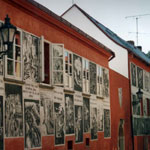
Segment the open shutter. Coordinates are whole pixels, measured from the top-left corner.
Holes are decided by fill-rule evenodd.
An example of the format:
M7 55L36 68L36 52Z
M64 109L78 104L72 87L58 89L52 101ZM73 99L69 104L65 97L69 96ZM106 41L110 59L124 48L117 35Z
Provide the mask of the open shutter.
M54 85L58 85L62 86L64 83L64 45L62 44L52 44L52 84Z

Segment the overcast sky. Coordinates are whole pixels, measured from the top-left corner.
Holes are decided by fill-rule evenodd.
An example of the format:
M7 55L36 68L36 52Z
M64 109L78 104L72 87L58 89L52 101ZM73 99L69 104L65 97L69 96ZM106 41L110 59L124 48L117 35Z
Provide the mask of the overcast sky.
M135 41L135 45L137 45L136 33L136 19L133 17L128 17L127 19L124 17L128 16L132 16L141 15L138 20L138 30L139 34L138 39L138 45L142 46L144 52L147 53L150 49L150 0L35 0L46 7L58 15L60 15L64 12L70 7L71 7L73 2L83 9L85 11L94 18L114 32L119 36L125 40L133 40ZM144 15L147 14L149 15Z

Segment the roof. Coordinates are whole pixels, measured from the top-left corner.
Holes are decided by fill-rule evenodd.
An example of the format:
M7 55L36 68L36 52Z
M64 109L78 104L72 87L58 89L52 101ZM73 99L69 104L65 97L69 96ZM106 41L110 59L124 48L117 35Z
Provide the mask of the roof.
M109 48L104 45L98 41L96 40L92 37L75 26L60 16L57 15L53 12L47 8L40 4L34 0L26 0L33 5L46 13L50 16L51 16L57 20L61 22L67 26L71 28L83 36L90 40L94 43L102 48L106 51L111 54L111 58L110 56L109 61L115 57L115 53Z
M134 54L134 55L142 60L149 65L150 65L150 59L146 56L144 52L143 52L133 45L129 43L121 38L116 34L112 31L102 24L100 23L95 19L85 12L85 11L75 4L64 13L63 14L62 16L73 7L75 6L76 7L88 18L108 37L117 44L128 50L130 52Z

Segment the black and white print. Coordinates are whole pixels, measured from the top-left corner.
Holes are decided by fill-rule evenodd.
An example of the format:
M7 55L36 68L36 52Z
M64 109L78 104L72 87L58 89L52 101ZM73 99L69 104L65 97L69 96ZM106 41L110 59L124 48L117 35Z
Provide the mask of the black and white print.
M104 137L110 137L110 110L106 109L104 109Z
M4 140L3 127L3 98L4 97L0 96L0 150L3 150Z
M132 85L135 86L136 86L136 66L135 65L131 63L131 77Z
M66 123L66 127L65 125L66 129L66 134L73 134L74 132L74 106L73 95L65 94L65 115L66 119L65 117Z
M31 148L40 147L41 145L41 140L40 123L40 110L39 101L37 100L31 100L25 99L24 102L24 110L25 126L25 148Z
M89 63L90 73L90 93L92 94L96 94L96 90L97 92L96 87L96 64L95 64L91 62Z
M97 139L97 108L91 107L91 138L92 140Z
M79 106L75 105L75 141L76 143L81 142L83 142L83 119L82 106Z
M59 84L63 84L63 46L61 45L53 45L53 68L52 66L53 70L53 80L54 84L59 85Z
M16 137L23 136L23 114L22 97L22 87L20 86L8 84L5 84L5 98L6 96L5 103L5 133L6 137Z
M55 119L55 145L65 144L64 143L64 133L65 135L64 130L64 108L62 104L60 103L54 103L54 107Z
M99 100L98 103L97 114L97 118L98 122L97 120L98 127L98 131L103 131L103 125L104 121L103 123L104 119L104 114L103 105Z
M150 78L150 74L148 72L144 71L144 88L148 93L150 89L149 90L150 86L150 80L149 82Z
M41 93L40 95L41 105L40 109L41 123L41 131L42 135L47 135L54 134L54 124L53 109L53 101L52 96L53 95L47 94L51 92L49 91L46 92L48 93L44 92L46 93Z
M107 97L109 96L109 74L108 69L104 68L102 69L103 73L103 82L104 86L103 91L104 96Z
M23 43L23 54L24 70L24 80L38 81L38 75L39 69L38 71L39 65L39 38L36 37L32 35L25 32L23 32L23 39L22 37Z
M133 115L140 115L141 109L141 104L139 102L138 104L132 105L133 111ZM137 101L137 96L134 94L132 94L132 101L133 103Z
M89 98L85 98L84 96L83 101L83 107L84 121L84 132L90 132L90 105Z
M138 67L137 68L137 75L138 87L142 89L143 89L143 69L142 69Z
M74 68L74 90L80 91L81 93L82 89L82 58L74 54L73 56Z

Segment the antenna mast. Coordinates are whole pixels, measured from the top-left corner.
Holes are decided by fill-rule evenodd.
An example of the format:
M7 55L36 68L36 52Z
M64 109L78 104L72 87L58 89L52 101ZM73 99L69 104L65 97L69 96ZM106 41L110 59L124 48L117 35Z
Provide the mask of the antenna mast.
M141 14L141 15L127 16L125 17L126 19L131 18L135 18L136 20L136 37L137 47L138 45L138 34L139 36L138 27L138 19L141 17L150 15L150 14Z

